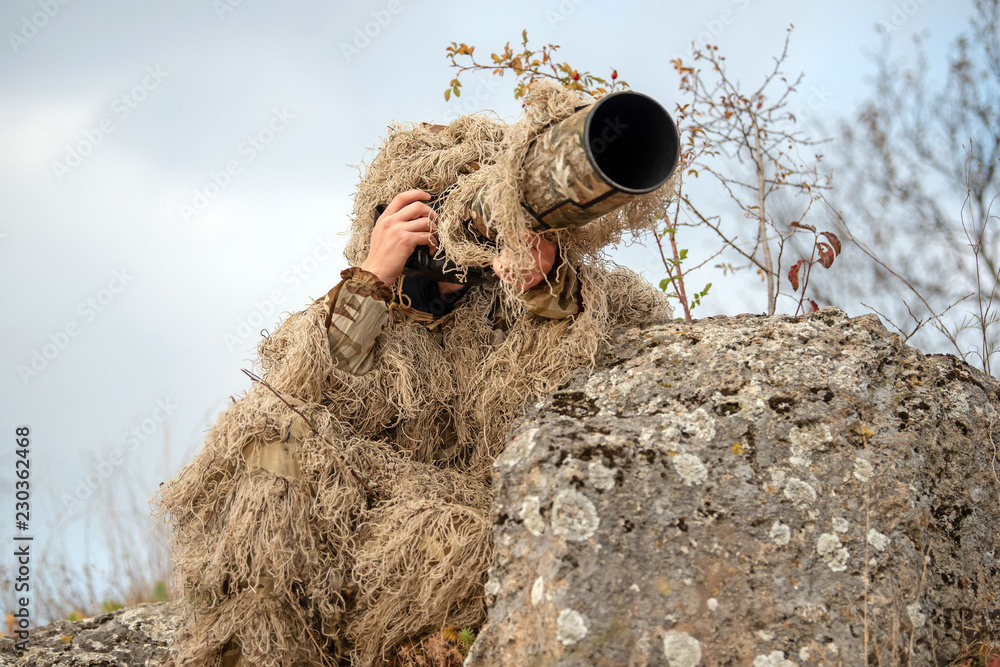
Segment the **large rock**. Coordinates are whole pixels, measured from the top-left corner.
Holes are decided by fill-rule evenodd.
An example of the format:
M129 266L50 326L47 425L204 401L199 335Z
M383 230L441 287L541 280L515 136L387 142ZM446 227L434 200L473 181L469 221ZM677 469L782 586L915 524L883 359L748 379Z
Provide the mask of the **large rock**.
M154 604L144 604L76 622L60 621L31 631L27 652L16 651L12 638L0 638L0 667L157 667L165 664L167 644L182 622L180 602Z
M578 372L565 387L541 403L512 431L510 444L495 464L497 561L487 585L490 616L466 663L470 665L746 665L779 667L810 664L945 664L973 640L998 641L1000 623L1000 481L996 442L998 382L951 356L924 356L887 332L874 316L850 319L834 308L808 316L716 318L624 333L594 372Z
M511 443L496 463L495 533L498 557L489 582L490 616L466 663L473 666L522 665L750 665L768 667L814 664L945 664L973 641L1000 641L1000 537L1000 465L992 433L998 421L998 382L949 356L924 356L889 335L874 316L848 320L839 310L827 309L806 318L718 318L627 332L612 344L596 370L577 372L564 388L533 408L512 433ZM166 645L181 621L178 602L132 608L75 623L63 621L33 631L29 654L15 654L11 639L0 638L0 666L133 667L163 665Z

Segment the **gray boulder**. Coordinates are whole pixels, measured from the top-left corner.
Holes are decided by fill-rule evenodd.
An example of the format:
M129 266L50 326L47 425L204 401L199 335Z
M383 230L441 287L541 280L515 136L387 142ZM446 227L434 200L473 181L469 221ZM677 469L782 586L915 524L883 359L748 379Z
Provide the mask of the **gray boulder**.
M997 642L1000 637L1000 482L997 457L999 383L951 356L924 356L887 332L875 316L849 319L838 309L824 309L810 316L717 318L624 332L594 371L578 372L567 385L537 405L512 431L509 446L495 463L494 531L498 556L488 582L489 620L473 647L466 665L749 665L767 667L813 664L945 664L973 641Z
M27 652L16 651L12 638L0 637L0 667L158 667L165 664L167 643L181 624L181 602L168 602L153 604L143 604L76 622L60 621L31 631Z
M950 356L924 356L887 332L874 316L850 319L834 308L808 316L716 318L625 332L611 343L596 369L576 372L562 389L538 404L512 430L509 446L496 462L494 515L497 558L486 587L491 613L465 664L474 667L505 665L632 665L785 667L810 664L946 664L973 641L1000 642L1000 486L998 453L1000 383ZM11 639L0 638L0 666L136 667L165 664L165 646L181 622L179 602L129 608L76 623L62 621L33 631L29 654L15 653Z

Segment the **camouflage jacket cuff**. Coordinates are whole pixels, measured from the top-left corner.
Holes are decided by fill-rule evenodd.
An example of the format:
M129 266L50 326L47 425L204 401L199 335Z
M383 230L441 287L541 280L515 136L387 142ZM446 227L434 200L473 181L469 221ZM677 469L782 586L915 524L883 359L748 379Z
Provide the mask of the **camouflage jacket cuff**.
M392 291L390 287L386 285L374 274L358 267L352 267L342 271L341 274L342 279L352 281L358 286L371 292L365 295L380 299L388 303L392 300Z
M343 280L325 296L324 305L326 312L325 323L334 365L341 370L357 375L365 374L373 368L375 343L388 319L388 297L392 296L390 290L374 274L355 268L342 271Z

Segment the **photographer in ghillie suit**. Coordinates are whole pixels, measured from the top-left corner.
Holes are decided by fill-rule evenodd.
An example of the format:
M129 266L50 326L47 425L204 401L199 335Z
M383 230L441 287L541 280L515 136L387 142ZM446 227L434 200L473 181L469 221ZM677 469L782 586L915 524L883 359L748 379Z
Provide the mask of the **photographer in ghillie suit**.
M288 316L258 348L259 367L270 389L257 382L219 416L198 456L158 493L159 513L170 518L177 585L188 601L189 618L172 647L174 665L279 666L314 664L381 664L403 644L447 626L479 626L485 619L484 585L491 560L491 462L504 446L507 430L528 404L558 387L571 370L590 365L615 327L665 321L672 314L663 294L627 270L604 268L600 249L621 239L623 232L652 229L671 190L671 183L575 230L533 234L519 202L521 155L538 134L589 101L560 87L540 82L531 88L523 120L511 126L481 114L460 117L448 126L395 127L366 171L355 196L352 232L341 282L305 310ZM423 281L399 276L403 263L416 246L441 244L459 267L493 265L501 279L473 286ZM492 215L481 224L496 246L476 243L461 223L465 204L488 183L494 184L486 202ZM443 201L439 215L425 203L433 195Z

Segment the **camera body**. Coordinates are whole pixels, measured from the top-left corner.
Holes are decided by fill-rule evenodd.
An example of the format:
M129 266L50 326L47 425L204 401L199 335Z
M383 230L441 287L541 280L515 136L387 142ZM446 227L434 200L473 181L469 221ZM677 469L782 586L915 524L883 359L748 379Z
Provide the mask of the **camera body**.
M495 279L495 274L491 267L477 266L463 267L465 271L465 280L460 279L458 266L446 258L436 259L431 252L428 246L421 245L416 247L414 251L407 260L402 270L402 274L407 277L419 278L424 280L460 284L479 285ZM436 212L440 212L441 198L436 198L425 202ZM376 219L384 213L387 205L381 204L376 207Z

